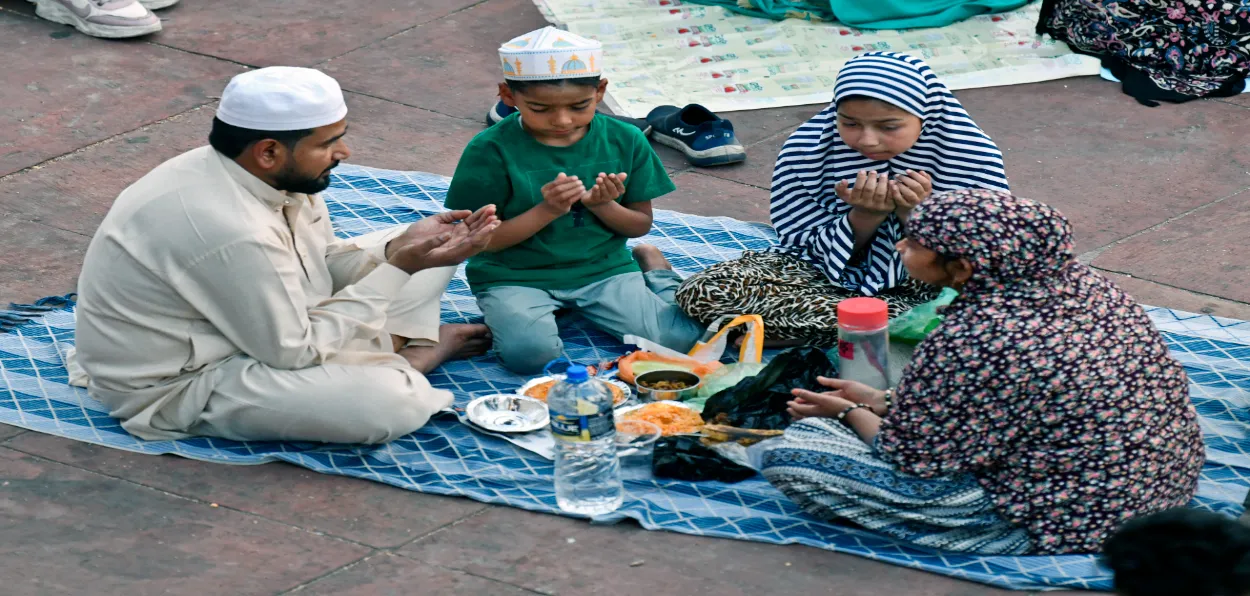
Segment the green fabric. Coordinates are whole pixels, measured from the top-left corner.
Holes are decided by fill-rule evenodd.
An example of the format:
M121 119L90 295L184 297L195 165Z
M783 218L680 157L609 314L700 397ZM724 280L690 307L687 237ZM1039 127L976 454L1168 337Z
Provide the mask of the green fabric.
M618 201L624 203L647 202L675 190L675 186L640 129L598 114L583 139L569 147L551 147L538 142L523 129L517 113L484 131L471 140L462 155L447 193L446 206L451 209L476 209L494 202L502 220L515 218L542 202L541 188L562 173L579 177L589 188L599 173L627 173L624 195ZM471 288L476 293L494 286L520 286L548 290L573 289L611 277L640 270L626 247L626 238L610 230L588 209L559 218L528 239L506 250L478 255L470 260L465 271Z
M830 0L824 2L817 0L687 0L695 4L720 6L741 14L776 20L791 18L815 21L836 22L849 27L868 30L885 29L908 29L942 27L982 14L1008 12L1028 4L1030 0Z

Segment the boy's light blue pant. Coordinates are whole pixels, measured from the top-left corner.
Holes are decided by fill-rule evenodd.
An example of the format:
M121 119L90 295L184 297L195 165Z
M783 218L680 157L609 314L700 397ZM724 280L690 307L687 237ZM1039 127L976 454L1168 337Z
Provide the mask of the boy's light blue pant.
M600 328L619 339L628 334L643 337L675 350L687 352L702 335L705 329L684 313L675 303L674 295L682 280L674 271L656 270L645 273L636 272L618 275L583 287L567 290L545 290L515 286L492 287L476 294L477 301L493 336L494 347L505 366L518 374L534 374L540 372L546 364L562 355L563 345L558 333L555 311L562 308L573 310Z

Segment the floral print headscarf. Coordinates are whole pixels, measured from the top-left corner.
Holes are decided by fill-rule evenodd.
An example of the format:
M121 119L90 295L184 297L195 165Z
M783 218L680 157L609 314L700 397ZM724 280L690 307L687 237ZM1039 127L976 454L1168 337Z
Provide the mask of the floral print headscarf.
M970 472L993 497L1000 515L1028 530L1040 553L1097 552L1105 538L1129 517L1185 504L1193 497L1205 453L1184 370L1172 357L1144 310L1110 281L1074 259L1071 227L1061 213L1047 205L996 191L968 190L935 195L917 207L907 229L911 239L949 259L966 258L975 270L958 299L946 310L944 323L920 345L896 390L893 407L886 415L875 443L880 455L908 473L928 477Z

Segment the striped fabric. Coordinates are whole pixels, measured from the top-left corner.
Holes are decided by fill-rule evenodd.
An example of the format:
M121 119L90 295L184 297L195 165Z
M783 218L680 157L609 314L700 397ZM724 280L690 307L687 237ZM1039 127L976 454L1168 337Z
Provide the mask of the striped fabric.
M772 222L780 236L780 250L813 264L835 283L870 297L902 283L907 275L894 247L902 235L901 223L893 213L879 228L864 260L853 267L848 266L854 247L854 234L847 216L852 207L836 197L835 185L844 179L853 182L858 172L864 170L902 174L908 169L930 173L935 192L969 188L1008 190L1002 155L991 139L976 125L953 95L923 60L899 53L871 52L848 61L838 75L833 103L794 132L783 146L775 165L770 208ZM922 135L911 149L887 162L873 161L844 144L837 130L837 102L851 96L865 96L891 103L923 119Z

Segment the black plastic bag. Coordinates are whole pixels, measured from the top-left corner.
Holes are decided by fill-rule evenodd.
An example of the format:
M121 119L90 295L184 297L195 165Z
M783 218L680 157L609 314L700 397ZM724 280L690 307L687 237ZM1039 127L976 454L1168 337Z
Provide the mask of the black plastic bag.
M652 469L653 475L658 478L669 478L687 481L719 481L729 483L739 482L755 475L756 471L725 458L712 449L701 444L698 436L674 436L661 438L654 447Z
M728 420L721 418L719 423L740 428L764 430L782 430L790 424L791 418L787 411L787 402L793 399L791 389L799 388L816 390L820 387L816 380L817 376L838 377L837 367L822 350L812 347L799 347L787 350L775 356L758 375L743 380L736 385L721 391L707 400L702 413L702 418L710 424L720 414L725 414Z

